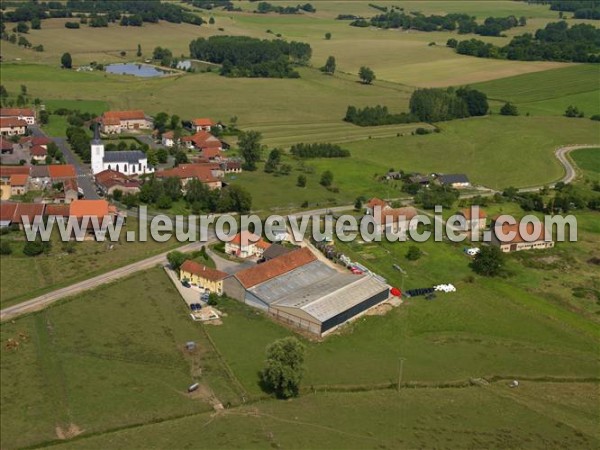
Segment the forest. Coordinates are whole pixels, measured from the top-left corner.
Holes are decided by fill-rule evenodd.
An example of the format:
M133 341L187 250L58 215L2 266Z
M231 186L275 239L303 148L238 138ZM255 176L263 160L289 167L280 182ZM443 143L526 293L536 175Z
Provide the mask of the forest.
M281 40L263 40L242 36L212 36L207 39L199 38L191 42L189 46L191 57L197 59L222 65L220 73L224 76L232 77L269 78L299 78L298 72L292 68L292 64L304 65L308 63L312 54L311 48L309 44L294 41L288 42Z
M456 48L456 53L480 57L515 60L539 60L598 63L600 59L598 52L600 48L600 30L591 25L585 24L578 24L570 27L565 21L547 24L545 28L536 31L535 35L528 33L514 37L508 45L501 47L475 39L458 42L451 38L446 45Z

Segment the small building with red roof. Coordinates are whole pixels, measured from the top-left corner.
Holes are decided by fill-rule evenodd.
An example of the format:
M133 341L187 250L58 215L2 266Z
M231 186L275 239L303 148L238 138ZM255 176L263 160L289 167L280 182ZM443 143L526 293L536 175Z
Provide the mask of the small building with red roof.
M35 111L30 108L0 108L0 118L13 118L25 121L27 125L35 125Z
M63 181L69 179L77 177L75 166L70 164L54 164L48 166L49 175L53 183L54 182Z
M27 191L27 187L29 178L29 174L15 174L10 177L11 196L24 195Z
M40 145L34 145L30 150L30 154L32 158L36 161L41 162L45 162L47 155L48 157L48 152L46 148Z
M472 207L463 209L456 214L462 216L465 220L465 231L477 229L481 230L486 227L487 215L479 206L473 205Z
M23 120L13 117L0 117L0 135L6 136L25 135L27 128L27 121Z
M177 167L156 172L155 176L158 178L163 178L174 177L179 178L182 182L182 187L184 190L187 183L192 179L196 179L207 185L210 189L220 189L222 186L222 182L215 174L210 165L204 164L182 164Z
M247 258L252 257L261 258L264 252L271 244L267 242L261 237L246 230L235 235L231 241L225 243L225 252L240 258Z
M187 281L194 285L207 290L218 295L223 295L223 282L229 275L229 274L213 268L208 267L192 260L187 260L180 266L180 281Z
M148 118L142 110L128 110L124 111L105 111L99 120L101 127L101 131L105 134L119 134L124 131L131 130L150 129L152 125L152 121Z
M199 132L199 131L203 131L210 132L212 128L212 127L216 125L210 118L195 118L197 119L193 119L192 124L194 131Z

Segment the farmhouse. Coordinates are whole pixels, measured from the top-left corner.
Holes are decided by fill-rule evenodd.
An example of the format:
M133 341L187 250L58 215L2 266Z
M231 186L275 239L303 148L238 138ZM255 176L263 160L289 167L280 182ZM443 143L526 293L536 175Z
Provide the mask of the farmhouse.
M197 118L192 121L192 126L194 131L197 132L203 131L210 132L212 127L215 125L211 119L207 118Z
M48 155L47 149L45 147L38 145L34 145L36 146L31 147L30 152L32 159L38 162L45 162L46 158Z
M472 206L474 207L463 209L456 214L464 217L466 224L465 231L477 229L481 230L486 227L487 214L481 209L477 206Z
M28 108L0 108L0 118L12 118L25 121L27 125L35 125L35 110Z
M519 230L519 224L510 225L506 223L498 224L494 220L492 224L492 235L491 244L497 246L504 252L511 252L524 250L541 249L545 249L554 247L554 243L551 232L545 228L543 223L527 223L525 236ZM512 233L514 237L509 237L504 239L499 234L508 235L508 233ZM527 235L532 237L526 240Z
M0 200L8 200L12 194L11 189L11 185L10 181L12 176L17 174L24 175L29 175L30 171L30 167L20 166L8 166L0 165Z
M128 111L108 111L103 113L99 120L101 125L101 131L105 134L119 134L124 131L131 130L150 129L152 125L152 121L146 116L142 110L130 110Z
M7 136L22 135L26 133L27 123L23 120L12 117L0 117L0 135Z
M234 236L234 237L231 241L225 243L225 252L228 254L234 255L241 258L256 257L261 258L265 250L269 248L270 244L262 239L262 238L248 231L243 231Z
M411 221L419 212L413 207L404 207L402 208L389 208L381 210L376 209L373 215L373 217L375 224L375 231L382 233L393 233L405 235L407 231L417 229L417 221L411 222Z
M356 275L340 272L320 261L316 257L308 248L302 248L282 255L264 263L239 272L225 280L225 294L247 304L263 310L276 319L293 327L321 336L331 332L344 323L358 316L389 297L389 287L373 275Z
M2 138L0 138L0 153L3 154L13 154L14 150L14 144L10 141L6 139Z
M53 142L50 138L42 136L42 137L31 136L28 136L20 138L19 143L22 146L34 147L35 146L41 146L47 149L48 145Z
M98 127L95 127L94 137L91 143L91 163L92 173L96 174L106 170L114 170L119 171L127 175L140 175L153 172L154 168L148 164L147 157L145 153L139 150L127 151L105 151L103 142L100 138Z
M204 131L197 131L194 135L190 136L185 136L181 138L181 141L187 148L199 150L201 152L207 149L211 149L221 151L223 148L223 144L219 139L208 132Z
M186 260L182 265L180 269L180 280L182 281L186 280L200 287L208 290L212 293L219 295L223 295L223 285L224 279L230 276L226 273L206 266L191 260Z
M176 143L175 134L173 131L167 131L161 135L161 141L162 145L169 148L173 147Z
M466 188L472 185L471 184L468 178L465 174L444 174L438 176L437 180L441 185L445 186L449 186L456 189Z
M62 165L58 164L48 165L48 171L50 178L53 183L62 182L71 179L77 178L76 170L74 166L70 164L64 164Z
M10 177L11 196L22 195L27 192L27 187L29 178L29 174L15 174Z
M389 204L385 201L381 199L377 198L371 198L365 205L365 214L368 215L373 215L375 211L375 210L378 206L381 210L391 209L390 208Z
M116 190L120 190L121 192L134 194L140 191L141 184L138 180L130 178L123 174L114 170L105 170L95 175L95 180L96 184L100 189L104 195L113 195Z
M183 164L173 168L156 172L156 178L178 177L182 182L182 186L184 190L187 183L192 179L196 179L207 185L211 189L219 189L223 186L221 180L217 178L212 167L210 165L200 164Z

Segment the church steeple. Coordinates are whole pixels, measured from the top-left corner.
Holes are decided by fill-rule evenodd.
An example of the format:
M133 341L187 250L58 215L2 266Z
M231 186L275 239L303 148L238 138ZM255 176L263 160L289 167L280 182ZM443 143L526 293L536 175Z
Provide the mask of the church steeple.
M104 170L104 145L100 137L99 124L96 124L94 131L94 136L91 142L91 165L92 173L95 174L100 172Z

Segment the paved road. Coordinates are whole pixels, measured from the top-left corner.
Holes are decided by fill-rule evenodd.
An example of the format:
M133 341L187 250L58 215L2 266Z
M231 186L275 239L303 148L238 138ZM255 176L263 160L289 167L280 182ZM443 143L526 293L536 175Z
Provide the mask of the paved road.
M90 169L80 161L80 160L71 149L66 139L62 137L51 137L51 138L59 148L65 157L65 161L69 164L71 164L76 168L78 185L83 191L85 199L99 199ZM31 128L33 136L44 137L48 137L38 126L32 126Z
M98 286L127 276L142 270L150 268L158 264L165 264L167 251L160 254L146 259L75 284L4 309L0 311L0 322L9 319L41 309L58 300L78 293L92 289ZM576 170L566 156L571 151L582 148L593 148L599 145L585 145L571 145L558 148L554 153L565 168L566 174L560 181L567 183L573 181L576 176ZM323 214L350 210L354 205L347 205L289 214L298 218L307 215ZM201 242L196 242L179 247L179 251L186 252L199 249L202 244ZM545 186L540 186L525 189L520 191L540 190ZM209 242L214 242L215 238L212 230L209 234ZM229 266L225 271L233 271L234 267ZM496 191L490 190L491 195Z

